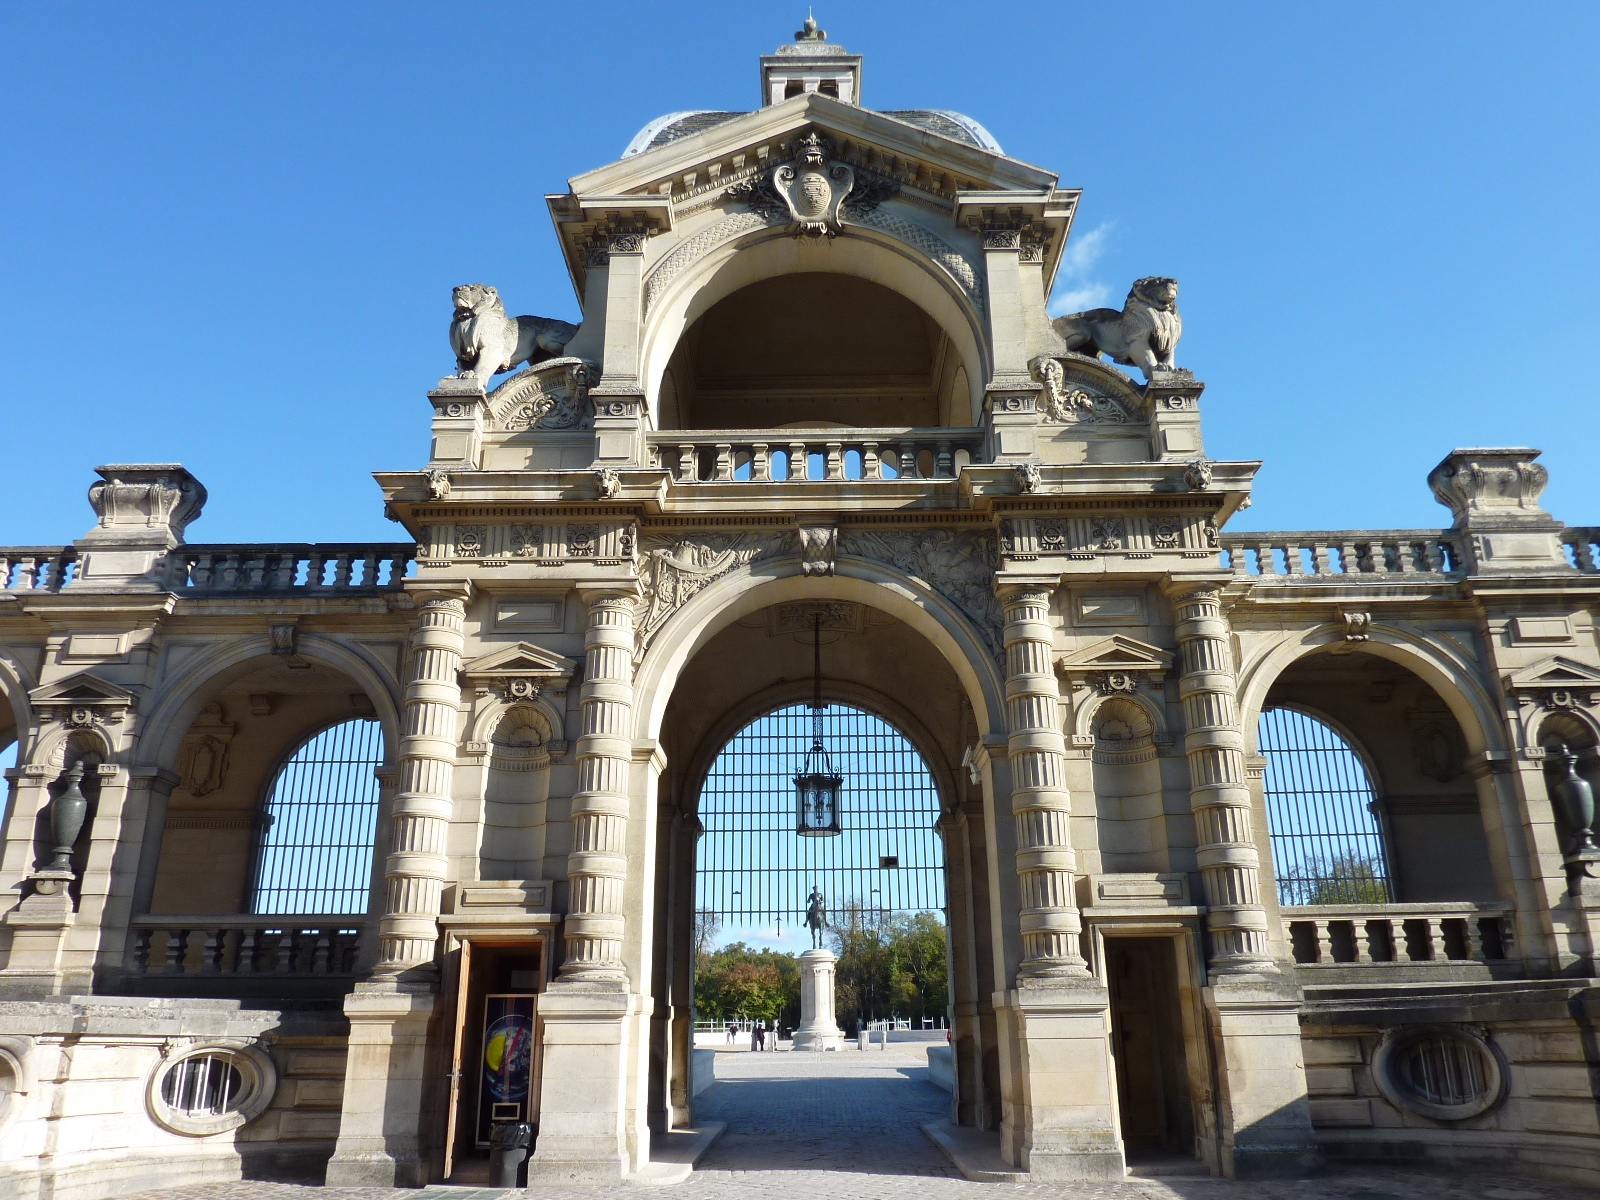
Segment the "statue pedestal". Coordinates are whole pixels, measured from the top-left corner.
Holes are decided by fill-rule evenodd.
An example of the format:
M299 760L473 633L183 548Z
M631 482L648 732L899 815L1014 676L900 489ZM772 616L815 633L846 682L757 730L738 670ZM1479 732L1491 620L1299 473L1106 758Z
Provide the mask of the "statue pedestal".
M812 949L800 954L801 977L800 981L802 1021L792 1037L795 1051L836 1051L842 1048L843 1036L835 1021L835 997L834 988L836 956L826 949Z

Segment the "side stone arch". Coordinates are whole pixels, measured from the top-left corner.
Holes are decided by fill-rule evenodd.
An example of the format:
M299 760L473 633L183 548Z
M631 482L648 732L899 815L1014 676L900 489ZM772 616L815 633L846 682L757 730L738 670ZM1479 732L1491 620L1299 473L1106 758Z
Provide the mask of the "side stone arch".
M38 684L31 671L5 647L0 646L0 691L11 709L16 737L19 744L18 755L19 764L23 761L22 755L28 748L28 739L33 727L34 715L28 699L29 692Z
M1481 762L1483 754L1508 750L1498 707L1481 682L1477 663L1442 643L1400 627L1375 623L1358 649L1406 668L1429 685L1452 712L1466 741L1469 756ZM1241 722L1250 745L1254 747L1256 726L1272 685L1291 664L1308 655L1346 644L1344 627L1329 623L1288 634L1241 664L1239 698Z
M149 712L143 715L137 757L139 764L169 768L175 763L186 733L206 702L206 697L274 652L269 635L262 634L232 639L204 650L183 665ZM314 659L347 675L370 699L383 731L386 763L394 760L401 733L398 701L399 685L391 669L367 649L324 635L303 632L296 640L296 654Z
M955 607L922 582L876 563L841 555L833 577L805 576L798 558L770 560L737 569L705 586L661 626L644 654L635 673L634 737L640 741L657 739L675 681L695 652L720 630L743 617L779 602L815 600L847 600L884 611L923 636L946 660L964 688L979 729L988 735L1006 736L1003 684L983 639Z
M829 273L859 277L897 292L930 316L947 334L966 368L973 424L980 414L984 384L992 371L985 337L984 301L976 272L966 282L960 275L974 270L963 256L931 232L905 219L874 213L879 228L852 223L835 239L797 238L751 214L732 214L668 253L646 278L640 368L650 406L657 410L662 378L680 337L714 304L746 286L777 276L807 273ZM675 257L718 228L727 230L727 238L679 261ZM923 234L929 243L920 246L903 239ZM755 228L734 219L743 215L761 222Z

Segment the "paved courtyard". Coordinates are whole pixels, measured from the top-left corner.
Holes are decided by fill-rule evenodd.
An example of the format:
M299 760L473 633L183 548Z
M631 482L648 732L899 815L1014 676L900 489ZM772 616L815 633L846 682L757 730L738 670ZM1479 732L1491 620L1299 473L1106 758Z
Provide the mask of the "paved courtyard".
M1335 1173L1317 1179L1242 1184L1202 1178L1138 1179L1108 1185L975 1183L964 1180L918 1129L921 1122L947 1117L949 1096L925 1081L925 1048L913 1044L866 1052L848 1050L838 1054L724 1053L718 1055L718 1082L701 1095L698 1112L703 1119L727 1122L728 1128L689 1181L668 1189L674 1200L1016 1200L1460 1200L1565 1200L1594 1193L1566 1184L1468 1174L1422 1174L1391 1168ZM542 1187L517 1193L485 1188L428 1188L420 1192L383 1189L331 1189L255 1182L180 1188L144 1194L151 1200L382 1200L593 1200L642 1194L638 1187Z

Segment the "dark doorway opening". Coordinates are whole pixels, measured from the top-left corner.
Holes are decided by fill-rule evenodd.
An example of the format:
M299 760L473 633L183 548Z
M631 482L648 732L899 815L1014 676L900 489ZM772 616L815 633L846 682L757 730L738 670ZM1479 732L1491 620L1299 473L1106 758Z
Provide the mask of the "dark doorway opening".
M1124 1149L1130 1167L1195 1155L1195 1125L1184 1042L1175 940L1165 937L1119 937L1105 939L1105 964L1111 1004L1113 1051Z
M446 1000L454 1014L455 1026L448 1076L447 1123L442 1178L457 1184L488 1183L489 1131L496 1122L526 1122L538 1128L539 1070L542 1058L532 1000L546 985L543 941L490 942L464 941L451 957L456 959Z

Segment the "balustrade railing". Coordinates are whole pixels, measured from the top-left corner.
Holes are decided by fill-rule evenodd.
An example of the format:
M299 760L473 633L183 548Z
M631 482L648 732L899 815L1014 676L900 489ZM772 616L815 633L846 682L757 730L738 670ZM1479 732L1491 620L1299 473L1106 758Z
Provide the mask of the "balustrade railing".
M358 949L367 918L344 916L163 916L135 917L133 938L127 970L132 975L177 977L275 975L301 978L352 975L356 968Z
M0 591L57 590L72 579L78 553L73 546L61 547L0 547Z
M1567 550L1572 565L1584 573L1600 573L1600 527L1570 527L1563 530L1562 541Z
M1291 945L1296 963L1303 966L1362 966L1392 964L1412 965L1502 961L1512 957L1512 906L1507 903L1462 903L1294 906L1281 909L1286 939Z
M1219 540L1223 563L1236 577L1266 579L1276 582L1330 582L1349 577L1362 581L1403 577L1444 577L1460 569L1461 559L1449 535L1437 530L1352 530L1223 534Z
M652 465L669 470L679 483L880 480L905 479L954 479L963 466L980 460L984 433L977 429L859 429L817 431L668 431L649 435Z
M399 590L416 551L412 543L290 544L184 545L168 554L169 586L180 592L236 593L289 591L302 592L366 592Z

